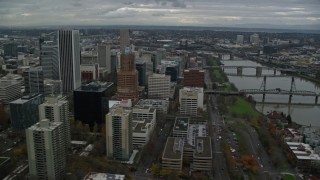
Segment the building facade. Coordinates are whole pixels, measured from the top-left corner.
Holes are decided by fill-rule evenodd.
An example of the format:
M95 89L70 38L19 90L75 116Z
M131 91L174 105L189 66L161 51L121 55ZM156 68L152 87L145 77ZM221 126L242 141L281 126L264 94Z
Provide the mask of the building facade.
M170 95L170 76L163 74L154 74L148 77L148 98L157 99L169 99Z
M0 100L1 100L6 104L21 97L22 96L21 89L21 83L20 81L12 80L0 80Z
M242 35L237 35L236 39L236 43L239 44L243 44L244 42L244 36Z
M135 57L133 53L131 53L130 49L126 49L128 50L122 54L121 55L121 60L120 58L121 65L120 70L117 75L117 99L121 100L122 99L130 99L134 102L138 97L138 73L135 67Z
M132 151L132 131L131 114L131 110L118 106L113 108L112 108L108 114L106 116L106 143L107 157L112 159L119 160L127 160L130 158Z
M29 174L31 179L47 179L52 180L59 179L63 179L65 174L66 164L66 150L64 140L63 127L62 122L51 122L46 119L44 119L32 126L26 130L26 137L28 154Z
M203 88L205 83L204 82L204 71L202 70L188 69L183 71L183 75L184 79L183 80L183 84L184 86L193 87L201 87Z
M59 58L59 66L60 78L62 81L62 89L63 93L69 93L78 88L81 86L80 67L80 38L79 31L77 30L59 30L58 33Z
M97 63L93 64L82 64L80 65L81 77L81 82L85 82L94 80L98 80L99 78L99 64Z
M59 53L57 41L57 32L53 32L49 34L45 34L41 35L40 40L40 65L42 66L43 70L44 78L47 79L59 80L60 79L59 62Z
M120 51L123 52L124 52L126 47L130 46L130 42L129 31L128 29L120 29Z
M39 111L38 106L43 103L44 100L43 95L39 94L35 94L33 95L28 95L14 101L10 102L10 111L11 123L11 127L17 130L23 130L31 126L39 121Z

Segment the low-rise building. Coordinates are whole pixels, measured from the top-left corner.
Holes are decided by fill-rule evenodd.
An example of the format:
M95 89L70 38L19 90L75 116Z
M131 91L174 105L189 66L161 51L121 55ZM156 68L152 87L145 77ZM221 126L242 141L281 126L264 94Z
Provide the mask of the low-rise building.
M1 100L6 104L21 97L22 96L21 89L21 81L11 80L0 80L0 100Z
M183 138L175 137L169 137L167 140L163 154L162 159L162 168L166 169L175 170L182 170L183 154L184 139Z
M149 141L151 134L153 130L150 119L145 119L142 121L134 121L132 124L132 144L134 148L140 148L144 146Z
M125 179L125 175L116 174L102 173L93 172L89 172L83 179L84 180L123 180Z
M211 171L212 169L212 151L211 138L209 137L196 137L195 140L195 148L193 156L193 162L191 166L191 169L194 171Z
M155 109L156 109L156 115L158 119L160 116L165 115L168 113L169 102L168 100L152 99L140 99L136 105L135 106L136 108L151 107Z

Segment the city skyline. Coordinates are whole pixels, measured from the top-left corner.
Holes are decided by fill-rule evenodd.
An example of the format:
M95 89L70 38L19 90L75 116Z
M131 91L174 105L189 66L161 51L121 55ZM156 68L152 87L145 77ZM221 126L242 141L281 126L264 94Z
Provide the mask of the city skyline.
M88 2L81 0L75 0L61 1L57 2L28 0L23 2L2 0L0 3L0 21L2 26L14 27L15 26L42 26L55 25L59 26L72 25L154 25L177 26L197 26L220 27L224 26L229 27L233 26L238 27L265 27L266 25L271 28L298 28L315 29L320 26L320 15L318 11L320 8L320 2L316 0L309 0L306 2L301 2L297 0L265 1L241 0L243 1L229 0L224 1L220 0L213 2L206 0L195 1L191 0L138 0L133 2L120 0L116 2L96 0Z

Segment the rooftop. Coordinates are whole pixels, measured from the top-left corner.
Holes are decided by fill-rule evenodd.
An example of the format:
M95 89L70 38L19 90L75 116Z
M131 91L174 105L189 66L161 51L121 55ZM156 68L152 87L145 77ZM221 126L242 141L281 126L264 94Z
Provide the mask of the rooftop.
M203 137L207 136L207 129L206 125L200 124L190 124L189 127L188 131L187 140L188 144L193 145L191 146L195 146L195 138L198 137Z
M90 92L103 92L110 88L113 84L112 82L91 82L87 84L84 84L79 88L74 91Z
M133 131L131 132L136 133L146 133L147 126L149 129L151 125L151 119L145 119L144 121L134 122L132 122Z
M196 140L196 144L194 154L195 157L199 157L203 158L205 157L212 158L212 153L211 138L209 137L196 137L195 140Z
M136 107L136 106L132 109L133 113L153 113L157 110L154 108L146 106L140 107L138 107L140 106Z
M147 107L163 108L166 108L168 106L168 102L167 100L153 99L140 99L136 105L134 106L138 108Z
M187 117L176 117L175 123L174 125L174 129L172 130L177 131L183 131L187 132L189 127L189 118Z
M51 131L58 127L58 126L62 125L62 122L51 122L47 119L44 119L40 121L32 126L28 128L29 130L38 131Z
M30 95L26 95L18 99L11 102L9 103L12 104L23 104L28 102L32 99L37 98L42 96L42 94L28 94Z
M125 175L113 174L103 173L91 172L89 173L85 176L83 180L123 180L125 179Z
M182 160L183 154L183 150L184 142L183 138L168 137L167 140L164 151L163 156L163 158L170 159Z

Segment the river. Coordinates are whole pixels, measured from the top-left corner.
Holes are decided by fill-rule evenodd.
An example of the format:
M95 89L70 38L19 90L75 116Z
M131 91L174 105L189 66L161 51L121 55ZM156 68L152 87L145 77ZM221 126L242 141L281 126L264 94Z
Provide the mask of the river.
M291 102L294 103L290 105L282 103L288 103L289 99L289 95L266 95L265 102L272 102L276 104L264 103L257 103L256 108L259 111L265 114L268 112L275 110L284 112L286 114L290 114L293 121L299 124L304 125L311 125L316 127L320 127L320 105L296 105L296 103L303 103L314 104L315 100L315 97L301 96L293 96ZM244 89L260 89L261 85L263 81L263 77L228 76L230 82L234 84L239 90ZM285 90L290 90L291 84L292 76L288 76L284 77L267 77L266 82L266 89L274 89L279 88ZM320 86L310 81L297 77L295 77L295 86L296 90L305 90L320 93ZM220 62L227 66L262 66L262 65L252 61L248 60L224 60ZM256 75L256 69L250 68L243 68L242 75ZM262 102L262 95L253 95L254 99L258 102ZM262 76L266 74L272 74L275 72L272 70L262 70ZM236 73L237 69L225 69L225 73ZM281 74L281 72L277 70L276 74ZM283 104L277 104L274 102L279 102ZM320 99L317 103L320 104Z

